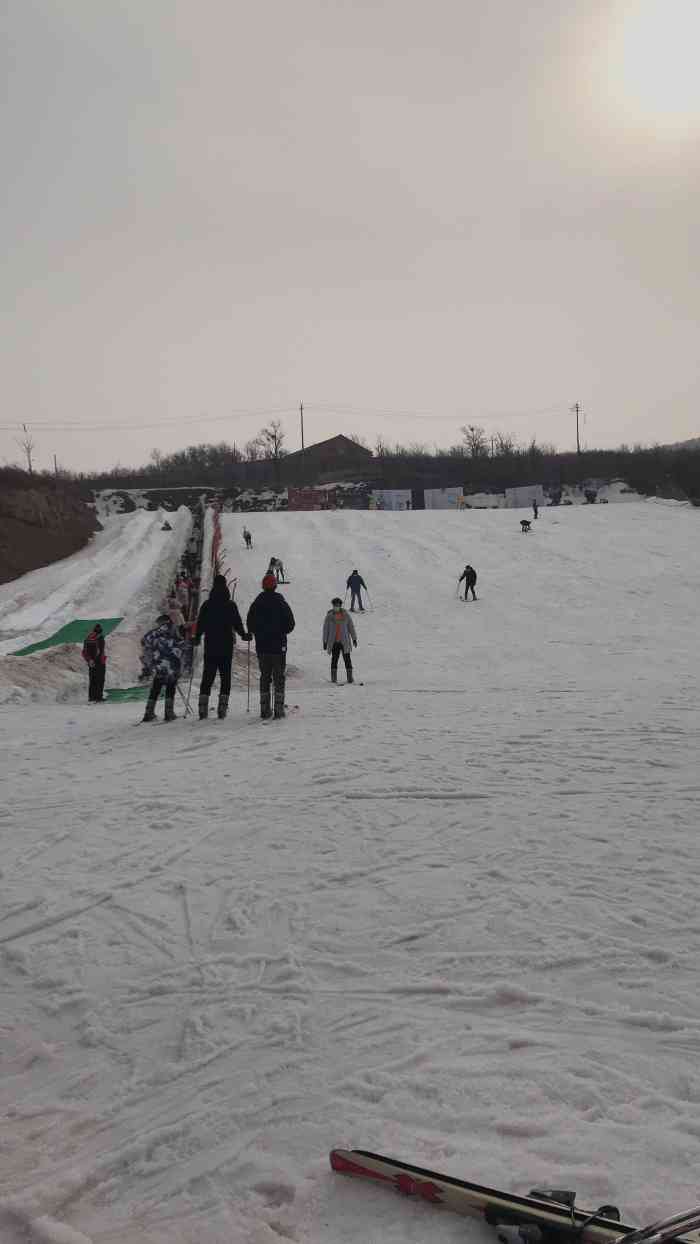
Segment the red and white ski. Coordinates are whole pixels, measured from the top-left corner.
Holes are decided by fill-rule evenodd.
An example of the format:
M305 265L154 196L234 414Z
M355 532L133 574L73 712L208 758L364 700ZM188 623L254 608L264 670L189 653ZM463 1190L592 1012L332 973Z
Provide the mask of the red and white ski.
M574 1193L544 1191L524 1196L476 1184L369 1151L334 1149L330 1155L331 1168L339 1173L368 1178L382 1183L400 1193L417 1198L459 1214L479 1217L498 1229L502 1240L512 1240L511 1229L529 1244L539 1240L553 1244L614 1244L624 1238L626 1244L661 1244L675 1238L686 1244L700 1244L700 1206L650 1227L638 1229L616 1220L614 1207L606 1206L591 1212L574 1208Z

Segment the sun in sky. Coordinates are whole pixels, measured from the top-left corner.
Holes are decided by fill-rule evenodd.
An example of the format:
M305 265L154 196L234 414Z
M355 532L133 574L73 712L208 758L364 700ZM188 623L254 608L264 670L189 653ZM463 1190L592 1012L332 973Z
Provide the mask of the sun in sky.
M608 49L608 68L611 90L630 119L655 122L659 128L674 131L694 129L700 124L700 0L625 0L615 11Z

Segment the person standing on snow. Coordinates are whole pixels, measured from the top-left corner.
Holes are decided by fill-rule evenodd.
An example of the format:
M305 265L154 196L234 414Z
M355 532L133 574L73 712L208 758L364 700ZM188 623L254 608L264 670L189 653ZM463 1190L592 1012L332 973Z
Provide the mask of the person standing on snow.
M270 718L272 714L271 703L271 682L274 682L274 718L285 717L285 677L287 637L295 627L295 620L291 609L284 598L276 593L277 581L274 574L268 572L262 580L262 591L251 604L247 617L247 630L254 635L260 674L260 709L262 718Z
M267 572L267 575L274 575L277 583L285 581L285 577L283 563L277 557L271 557Z
M142 638L142 660L144 669L153 679L143 719L144 723L156 720L155 709L161 689L165 688L165 702L164 721L170 722L176 719L174 708L175 693L182 666L182 657L185 644L185 637L182 629L174 624L167 613L161 613L157 619L156 626Z
M106 671L106 662L105 641L101 625L97 622L85 639L82 650L82 655L89 668L89 703L104 703L104 686Z
M351 656L352 647L357 647L357 638L354 623L349 614L343 607L342 601L338 596L332 599L332 607L325 616L322 637L324 651L331 651L331 681L336 683L339 658L342 652L346 670L347 682L353 684L353 670Z
M467 601L469 592L471 589L473 601L477 599L475 593L475 586L477 579L477 573L471 565L467 564L458 581L458 586L464 579L465 583L465 591L464 600Z
M347 580L346 588L351 590L351 603L350 607L351 611L355 611L355 600L358 600L359 611L364 611L364 607L362 603L361 590L363 587L366 591L368 590L363 579L355 568Z
M533 499L532 503L533 515L535 521L538 517L538 504L536 499Z
M218 671L220 679L218 706L218 719L224 719L227 715L231 684L231 674L236 632L244 640L249 641L251 636L245 631L237 605L231 598L230 591L223 575L218 574L214 577L209 599L202 604L198 617L194 642L197 646L204 635L204 665L199 695L199 719L207 719L211 687Z
M245 526L243 529L243 538L245 543L246 549L250 550L252 547L252 535L250 531Z

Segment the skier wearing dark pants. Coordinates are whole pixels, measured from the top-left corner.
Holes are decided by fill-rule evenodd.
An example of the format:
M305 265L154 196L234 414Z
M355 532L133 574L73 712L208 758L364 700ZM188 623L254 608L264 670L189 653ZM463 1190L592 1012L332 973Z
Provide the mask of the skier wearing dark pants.
M359 611L364 611L361 594L362 587L367 591L366 585L363 579L355 568L347 580L346 588L351 590L351 602L350 607L351 611L355 611L355 602L357 599Z
M473 600L476 600L475 590L475 586L477 579L477 573L471 565L466 565L464 570L458 581L458 585L463 579L465 582L465 591L464 600L467 601L469 591L471 590Z
M161 690L165 688L165 704L164 719L167 723L175 720L174 703L176 689L182 666L182 656L185 644L185 638L183 630L174 624L168 614L162 614L157 618L156 627L145 635L142 641L142 660L146 671L153 677L143 721L150 722L156 720L155 709Z
M101 625L97 623L87 636L83 644L82 655L89 668L89 702L94 703L100 703L104 701L104 687L106 671L106 664L105 641Z
M244 640L250 640L250 635L245 631L238 608L231 598L229 588L223 575L215 575L209 597L200 608L194 643L198 645L204 635L204 666L199 695L199 719L207 719L210 692L217 673L220 679L218 707L218 718L223 719L227 715L231 684L231 674L236 632Z
M339 660L341 653L345 663L347 682L353 683L353 670L351 656L352 646L357 647L357 638L354 623L349 614L343 607L341 599L337 597L332 599L332 607L325 616L322 639L324 651L331 651L331 682L337 682L337 672Z
M270 718L273 712L271 702L271 684L274 683L274 718L282 718L286 715L284 706L287 636L294 629L295 621L292 611L284 598L276 592L277 582L275 575L268 572L262 580L262 591L251 604L247 617L247 631L254 635L260 674L260 709L262 718Z

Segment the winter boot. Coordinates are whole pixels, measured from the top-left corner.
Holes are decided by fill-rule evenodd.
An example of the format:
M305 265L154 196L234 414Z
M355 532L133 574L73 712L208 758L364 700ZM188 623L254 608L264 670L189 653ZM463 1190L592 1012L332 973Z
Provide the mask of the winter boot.
M261 718L267 719L272 716L270 691L266 693L261 693L260 700L260 712Z
M220 694L218 702L218 717L221 721L226 718L228 709L229 696L226 694Z
M200 694L199 699L199 720L207 719L208 715L209 699L208 695Z
M156 704L156 700L150 699L147 702L143 718L142 719L143 722L152 722L157 720L155 712Z
M174 709L174 695L171 697L166 697L165 701L164 716L164 720L167 722L171 722L177 719Z
M352 668L348 668L346 672L346 679L348 684L353 684L353 672Z
M331 672L331 680L333 683L337 683L337 669L332 669Z

